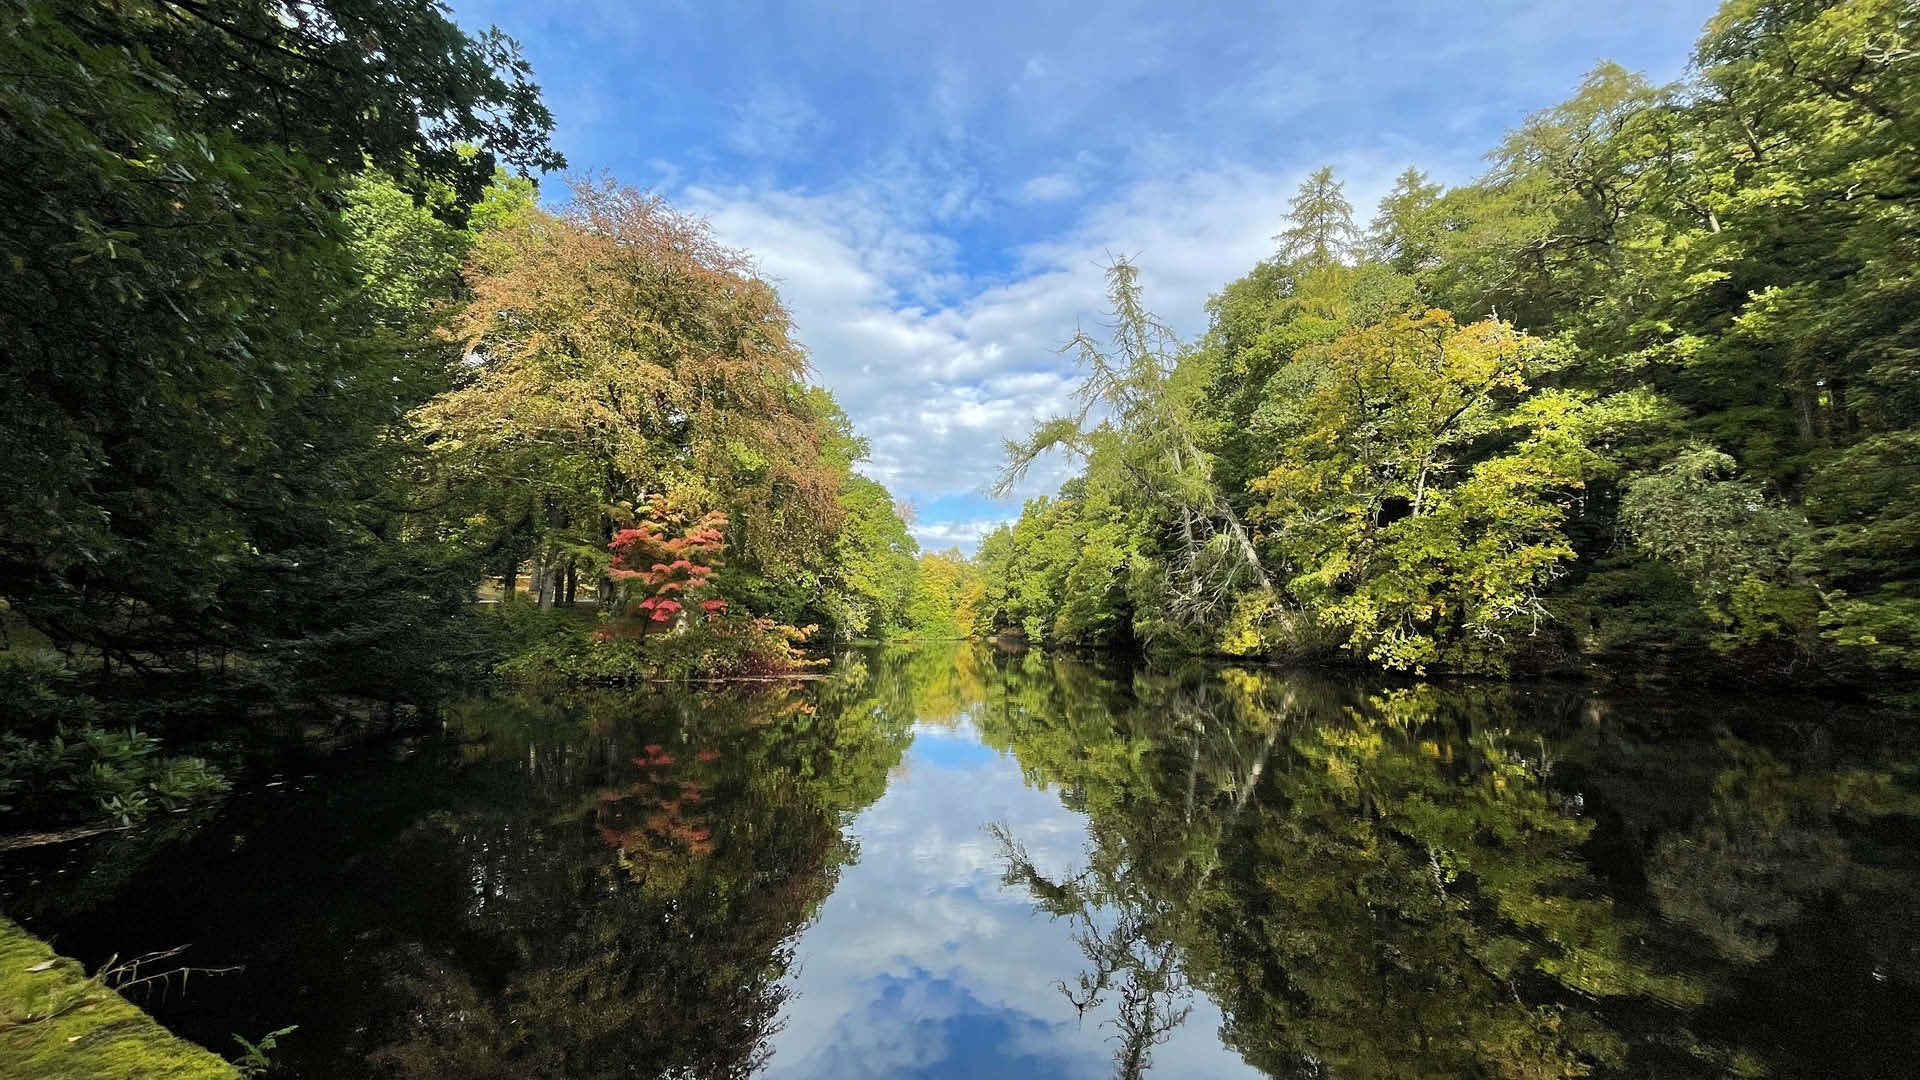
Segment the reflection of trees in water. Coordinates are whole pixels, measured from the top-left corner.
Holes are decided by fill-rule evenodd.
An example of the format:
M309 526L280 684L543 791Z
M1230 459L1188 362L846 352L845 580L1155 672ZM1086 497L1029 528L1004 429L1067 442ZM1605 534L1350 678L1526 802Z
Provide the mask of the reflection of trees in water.
M1150 1064L1152 1047L1164 1042L1191 1012L1191 988L1179 959L1178 922L1220 867L1220 833L1245 809L1278 739L1278 724L1256 723L1234 727L1221 718L1246 717L1245 684L1204 680L1166 684L1144 679L1169 742L1185 751L1185 788L1177 819L1144 787L1110 787L1153 782L1152 738L1112 739L1117 688L1081 665L1045 665L1029 657L1019 677L1003 682L988 724L989 740L1023 734L1012 742L1031 778L1064 785L1066 800L1089 812L1094 841L1086 868L1060 881L1041 873L1015 836L995 825L1007 867L1004 881L1027 889L1050 916L1070 920L1089 966L1071 987L1062 980L1060 990L1081 1015L1115 997L1116 1076L1140 1077ZM1128 804L1145 794L1131 832L1111 829L1109 793ZM1199 821L1203 775L1208 790L1227 793L1224 813ZM1073 706L1067 723L1050 730L1046 722L1047 699L1056 696Z
M855 853L841 827L880 794L916 723L970 723L1088 818L1090 845L1078 868L1040 867L1008 836L1008 875L1080 937L1080 969L1035 974L1114 1023L1116 1071L1136 1074L1203 993L1221 1009L1223 1039L1269 1075L1306 1077L1920 1076L1920 777L1884 763L1916 760L1898 724L1868 736L1839 709L1772 726L1764 746L1729 735L1784 716L1739 717L1725 701L1634 700L1631 706L1535 686L1407 688L1229 669L1159 671L932 649L850 654L803 694L510 694L449 709L451 737L411 741L388 757L357 756L299 794L233 801L219 830L169 843L152 830L107 838L94 850L110 872L51 874L26 911L95 962L133 942L170 946L192 925L197 956L246 958L256 1003L216 980L194 985L201 1007L166 1017L203 1042L299 1022L283 1052L298 1075L385 1075L462 1078L746 1075L763 1062L784 998L792 944Z
M1775 953L1778 929L1798 921L1806 898L1823 893L1838 882L1846 863L1845 843L1834 828L1830 812L1836 802L1805 789L1767 754L1736 745L1726 747L1734 765L1716 778L1708 807L1691 829L1667 834L1654 843L1647 865L1648 885L1663 914L1701 933L1726 958L1738 964L1758 963Z
M1646 838L1597 842L1589 791L1653 782L1634 776L1674 757L1677 745L1643 743L1601 724L1576 696L1509 688L1371 690L1317 679L1237 671L1136 675L1129 684L1073 662L1028 656L1007 662L988 692L986 738L1017 753L1030 780L1060 786L1064 802L1088 812L1092 839L1085 869L1059 880L1040 873L1016 838L1002 834L1009 883L1025 887L1045 911L1074 921L1089 969L1062 989L1076 1005L1120 992L1118 1074L1133 1075L1182 1017L1186 979L1213 998L1226 1016L1222 1037L1269 1075L1311 1077L1449 1077L1700 1076L1768 1069L1764 1057L1741 1046L1754 1035L1701 1008L1739 969L1768 955L1772 936L1851 872L1834 810L1866 820L1903 805L1886 774L1812 770L1794 777L1765 754L1729 740L1704 745L1719 768L1709 797ZM1588 852L1639 844L1638 863L1598 877ZM1672 927L1611 900L1640 888Z
M1058 882L1041 873L1023 847L1003 826L992 826L1007 865L1003 883L1025 888L1052 918L1069 920L1089 966L1070 987L1063 979L1056 985L1082 1018L1088 1009L1100 1010L1117 991L1118 997L1113 1024L1117 1030L1116 1075L1128 1078L1142 1076L1150 1064L1152 1047L1164 1042L1191 1014L1191 989L1177 960L1176 950L1160 923L1171 912L1153 898L1125 894L1129 883L1090 869Z
M1070 919L1089 966L1071 985L1061 980L1059 989L1080 1014L1115 999L1116 1076L1140 1077L1150 1064L1152 1047L1164 1042L1191 1012L1191 988L1180 959L1180 923L1221 866L1220 835L1247 806L1279 738L1279 725L1247 715L1246 684L1209 680L1170 682L1146 678L1155 718L1137 731L1120 726L1143 719L1116 684L1083 665L1052 663L1030 655L1007 673L987 710L987 738L1016 750L1031 780L1062 785L1065 801L1088 812L1094 840L1086 868L1059 881L1042 874L1015 836L995 826L1007 866L1004 881L1025 888L1052 917ZM1184 789L1177 816L1153 786L1165 778L1159 734L1184 753ZM1202 789L1224 795L1224 807L1201 807ZM1051 723L1049 708L1065 710Z
M423 863L453 859L462 865L440 873L463 884L456 931L409 943L392 956L394 986L409 1004L375 1059L386 1071L420 1077L746 1076L764 1064L786 990L794 937L809 923L855 851L841 831L850 815L877 797L906 744L906 725L874 697L874 682L857 673L806 695L779 690L756 694L569 694L555 700L516 694L452 710L452 723L469 757L465 801L415 827L403 841Z

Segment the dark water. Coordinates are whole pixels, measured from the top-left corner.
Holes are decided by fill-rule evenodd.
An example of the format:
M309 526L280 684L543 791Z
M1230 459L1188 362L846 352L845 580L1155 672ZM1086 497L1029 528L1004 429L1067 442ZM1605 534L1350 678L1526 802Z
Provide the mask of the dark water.
M1920 760L1897 721L1810 702L1598 698L1542 686L1422 688L1232 669L1142 670L945 648L845 656L831 681L769 694L503 692L449 706L443 732L291 766L279 783L254 785L209 820L0 859L0 908L90 963L186 944L185 963L245 970L154 984L145 1003L173 1029L216 1049L288 1024L278 1072L295 1077L1123 1076L1430 1077L1920 1077Z

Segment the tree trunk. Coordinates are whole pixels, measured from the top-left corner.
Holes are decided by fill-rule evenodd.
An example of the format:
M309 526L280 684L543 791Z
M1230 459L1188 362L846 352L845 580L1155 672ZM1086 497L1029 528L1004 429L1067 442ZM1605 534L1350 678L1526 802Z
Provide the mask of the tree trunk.
M1416 488L1415 497L1412 504L1411 516L1416 518L1420 516L1423 510L1424 496L1430 470L1432 466L1433 454L1431 450L1422 460Z
M1791 392L1794 404L1799 436L1803 444L1812 444L1815 440L1814 404L1812 391L1803 386L1793 388Z
M565 594L564 601L566 605L571 606L576 602L578 583L578 570L577 559L569 557L565 574Z
M549 573L544 552L536 552L534 559L531 583L533 595L540 610L551 610L551 596L548 586Z
M602 569L596 588L596 598L600 608L610 610L615 602L617 595L614 581L607 569ZM601 521L601 543L603 551L609 550L615 531L614 523L611 517L603 514Z

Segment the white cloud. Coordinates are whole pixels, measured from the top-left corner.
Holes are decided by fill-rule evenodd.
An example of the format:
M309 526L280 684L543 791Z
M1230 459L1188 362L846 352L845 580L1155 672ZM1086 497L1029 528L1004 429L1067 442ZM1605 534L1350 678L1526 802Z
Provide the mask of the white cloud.
M932 232L902 224L862 193L816 196L737 189L724 191L697 188L681 193L682 205L710 216L718 236L754 252L764 271L778 282L822 383L833 390L874 449L868 472L915 501L983 489L995 476L1004 438L1065 407L1072 379L1052 346L1071 329L1084 285L1046 271L966 296L951 268L952 244Z
M805 141L823 127L824 121L820 113L807 101L792 91L778 86L762 85L734 106L736 122L727 133L727 143L741 153L762 158L777 158L789 156L801 148Z
M765 273L777 281L822 383L833 390L874 450L864 470L915 503L987 490L1000 472L1005 439L1022 437L1037 421L1068 411L1078 375L1059 347L1081 325L1093 326L1103 317L1103 268L1112 254L1125 254L1140 263L1149 302L1188 338L1204 331L1206 297L1268 255L1290 197L1306 169L1281 174L1242 166L1145 178L1089 209L1064 233L1005 252L1015 272L988 284L971 281L957 270L957 248L895 191L865 187L827 195L747 188L687 188L681 204L709 216L722 239L755 252ZM1341 162L1355 203L1364 208L1387 186L1399 163L1356 160ZM995 521L924 521L915 528L925 547L971 546ZM1037 471L1019 495L1048 491L1064 476L1058 462Z
M910 530L923 551L937 552L956 547L966 551L975 547L984 536L1000 527L1011 523L1012 518L993 518L980 520L953 521L914 525Z
M1021 187L1021 195L1024 201L1039 203L1064 201L1073 198L1081 193L1082 185L1075 177L1061 173L1052 173L1031 178Z
M971 717L949 725L919 724L907 766L894 775L884 795L851 824L861 854L795 947L798 966L766 1075L785 1078L887 1076L917 1071L952 1072L960 1062L1043 1063L1045 1074L1092 1080L1112 1074L1112 1003L1094 1007L1083 1020L1060 993L1055 980L1071 980L1086 966L1070 922L1048 920L1025 890L1003 885L1002 851L984 826L1000 822L1019 840L1040 871L1059 880L1087 862L1085 818L1063 808L1057 792L1027 787L1016 759L982 748ZM1157 1076L1257 1076L1218 1040L1221 1013L1211 1001L1196 993L1193 1013L1153 1055ZM997 1021L994 1046L955 1046L954 1042L983 1030L974 1021Z

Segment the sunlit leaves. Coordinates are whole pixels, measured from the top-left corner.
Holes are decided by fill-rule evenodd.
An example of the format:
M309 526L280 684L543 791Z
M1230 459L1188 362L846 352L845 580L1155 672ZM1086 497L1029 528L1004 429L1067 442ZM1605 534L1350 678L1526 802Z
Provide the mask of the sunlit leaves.
M608 184L576 183L572 202L558 216L526 208L501 213L498 226L483 236L465 273L473 298L451 319L450 334L465 350L460 385L422 408L417 419L435 447L449 484L497 530L523 530L571 559L604 545L613 525L652 494L725 508L736 555L759 569L791 568L826 548L838 522L839 453L828 418L802 382L807 365L773 287L753 274L746 255L716 242L704 222L675 212L658 197Z
M1541 344L1492 319L1461 326L1444 312L1429 311L1354 330L1325 347L1298 354L1278 463L1249 486L1266 499L1259 516L1268 547L1290 571L1289 590L1325 623L1348 631L1350 648L1388 666L1418 669L1437 664L1472 669L1499 668L1508 636L1532 633L1546 617L1538 594L1573 551L1560 529L1565 509L1600 463L1584 448L1581 400L1559 393L1528 395L1530 379L1548 367ZM1511 450L1468 464L1475 444L1496 435L1510 441Z

